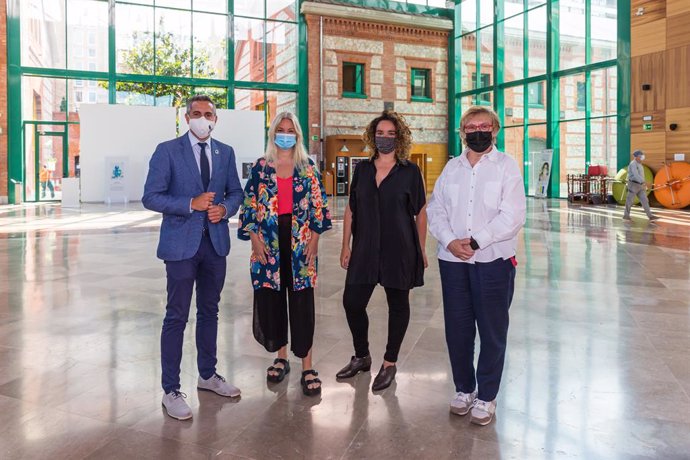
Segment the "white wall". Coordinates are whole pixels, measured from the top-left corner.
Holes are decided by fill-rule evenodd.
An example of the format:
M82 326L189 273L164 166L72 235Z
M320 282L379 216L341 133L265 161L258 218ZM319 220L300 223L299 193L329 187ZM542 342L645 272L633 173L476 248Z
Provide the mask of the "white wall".
M238 174L244 187L245 181L242 175L242 163L252 163L264 154L264 125L265 115L263 111L246 111L223 109L217 109L218 120L211 137L234 148ZM181 108L179 112L179 132L181 136L187 132L188 128L184 115L186 108Z
M103 202L106 197L107 176L106 167L106 157L121 157L126 158L125 180L128 200L133 201L141 201L150 158L159 142L175 138L176 112L175 108L100 104L83 104L80 108L80 132L81 202Z
M100 104L85 104L80 107L80 130L81 202L105 202L107 182L106 157L122 157L126 159L125 181L129 201L141 201L150 158L159 143L176 137L176 109L169 107L155 107ZM232 146L236 155L238 174L242 180L242 163L252 163L264 153L264 112L218 109L218 122L212 136L216 140ZM179 110L179 133L184 136L188 129L184 116L184 109Z

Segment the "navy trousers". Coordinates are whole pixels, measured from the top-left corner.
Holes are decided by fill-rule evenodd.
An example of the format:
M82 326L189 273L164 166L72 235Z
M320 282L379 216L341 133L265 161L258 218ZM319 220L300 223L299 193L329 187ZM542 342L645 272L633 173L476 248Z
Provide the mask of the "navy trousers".
M478 385L478 400L491 401L495 399L499 389L504 363L509 321L509 308L512 301L514 289L515 268L511 260L498 259L492 262L471 264L439 260L444 308L445 330L456 392L472 393ZM475 335L478 328L480 336L480 351L475 377L474 358Z
M226 274L226 257L217 255L209 237L206 233L202 238L199 249L193 258L180 261L166 261L167 287L167 298L166 315L163 322L161 342L162 386L166 393L180 388L180 366L182 355L184 332L188 319L193 290L196 283L196 301L197 305L196 326L197 365L200 376L206 380L216 373L216 348L218 321L218 305Z

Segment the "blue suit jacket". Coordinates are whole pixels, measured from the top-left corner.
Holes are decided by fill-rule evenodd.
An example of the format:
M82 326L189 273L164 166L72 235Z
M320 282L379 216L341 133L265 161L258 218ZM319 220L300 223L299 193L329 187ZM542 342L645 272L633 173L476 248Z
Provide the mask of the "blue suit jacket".
M163 214L157 257L167 261L177 261L192 258L196 253L200 245L206 212L194 211L190 213L190 200L204 192L201 177L187 133L178 138L159 144L151 158L142 201L146 208ZM212 175L207 192L215 192L214 204L223 204L227 211L226 218L215 224L209 223L209 234L215 250L219 256L227 256L230 249L230 242L227 218L236 214L243 199L243 192L237 172L234 151L230 146L212 139L210 145L212 161Z

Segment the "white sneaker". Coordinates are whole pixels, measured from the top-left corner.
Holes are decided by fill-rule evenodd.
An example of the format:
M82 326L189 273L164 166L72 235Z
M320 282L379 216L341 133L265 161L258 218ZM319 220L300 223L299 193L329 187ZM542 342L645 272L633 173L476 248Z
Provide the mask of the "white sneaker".
M217 374L215 374L208 379L204 379L199 376L198 381L198 385L197 387L199 390L212 391L222 396L231 397L235 397L240 396L241 392L240 389L226 382L225 378Z
M473 393L468 393L458 392L450 404L450 412L457 415L466 415L470 410L477 395L476 389Z
M496 409L496 400L487 402L476 398L471 409L471 422L482 426L487 425L492 422Z
M180 420L187 420L192 418L192 411L184 399L188 396L178 390L174 390L169 393L163 395L162 404L165 408L168 415L173 418Z

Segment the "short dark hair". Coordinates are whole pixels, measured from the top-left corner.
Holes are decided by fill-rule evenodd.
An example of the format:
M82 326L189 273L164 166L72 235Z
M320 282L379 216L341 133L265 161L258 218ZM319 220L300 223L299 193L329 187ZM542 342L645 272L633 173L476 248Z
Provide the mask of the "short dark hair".
M191 113L192 106L194 102L201 101L212 103L214 115L215 114L216 108L215 104L211 98L208 95L198 94L187 99L186 108L186 113L189 114Z

